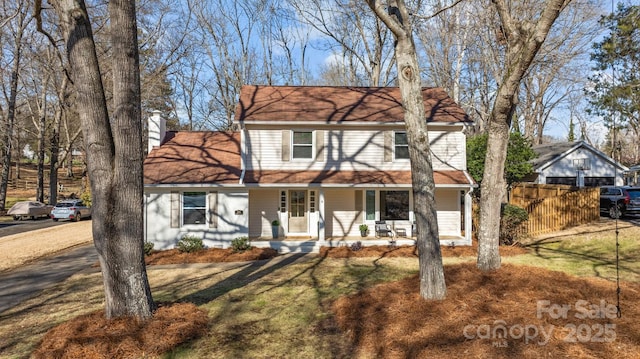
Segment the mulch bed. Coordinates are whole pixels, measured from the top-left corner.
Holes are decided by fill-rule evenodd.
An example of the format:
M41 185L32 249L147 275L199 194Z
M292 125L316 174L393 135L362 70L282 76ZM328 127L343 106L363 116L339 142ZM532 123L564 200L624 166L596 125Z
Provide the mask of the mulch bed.
M231 249L209 248L201 251L189 253L183 253L176 249L158 251L154 251L149 255L144 257L147 265L174 264L201 263L230 262L248 261L268 259L272 258L278 255L277 251L271 248L260 248L252 247L251 249L241 252L234 253Z
M384 283L350 296L343 297L334 302L333 309L338 325L356 348L356 357L369 358L620 358L640 358L640 303L637 299L640 294L640 285L624 283L621 300L622 318L616 316L616 284L604 280L576 277L563 273L532 267L505 265L498 271L487 273L479 272L474 262L445 266L445 278L447 282L447 295L445 301L424 301L419 294L420 281L417 275L396 282Z
M86 359L109 358L140 358L159 355L168 351L187 341L204 335L208 328L208 316L205 311L190 303L178 303L165 306L160 306L151 319L139 322L130 318L120 318L109 320L105 318L104 311L100 311L78 317L55 327L46 333L40 346L31 356L36 359L63 358L75 359L80 358Z
M418 257L416 246L397 246L377 245L375 246L366 246L354 251L349 246L331 247L321 247L319 256L333 258L386 257L390 258L395 257ZM471 246L441 246L441 252L443 257L477 257L477 242L473 241ZM511 246L499 246L500 256L513 256L528 253L527 249L517 245Z

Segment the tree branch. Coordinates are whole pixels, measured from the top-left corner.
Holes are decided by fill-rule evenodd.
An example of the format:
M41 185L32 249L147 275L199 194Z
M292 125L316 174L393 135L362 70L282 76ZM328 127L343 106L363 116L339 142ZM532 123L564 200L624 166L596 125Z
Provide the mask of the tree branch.
M49 41L56 50L58 48L55 40L47 31L43 29L42 24L42 19L41 15L42 7L42 0L34 0L34 16L36 19L38 32L42 33ZM71 78L61 54L60 51L56 51L57 56L60 61L61 66L65 75L69 82L73 84L73 80Z

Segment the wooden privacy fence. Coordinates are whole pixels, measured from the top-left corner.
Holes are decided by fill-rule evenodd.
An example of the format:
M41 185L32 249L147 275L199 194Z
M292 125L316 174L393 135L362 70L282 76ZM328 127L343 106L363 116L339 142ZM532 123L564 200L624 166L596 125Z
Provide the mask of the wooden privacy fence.
M595 187L578 189L574 187L563 185L537 185L527 184L517 186L512 188L510 203L525 209L529 215L528 220L521 225L522 234L533 236L548 233L595 221L599 218L599 187Z

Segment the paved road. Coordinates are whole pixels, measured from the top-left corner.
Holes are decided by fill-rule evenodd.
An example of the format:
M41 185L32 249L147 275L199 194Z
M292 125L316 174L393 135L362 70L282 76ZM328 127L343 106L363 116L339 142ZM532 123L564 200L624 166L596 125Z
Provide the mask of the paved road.
M40 219L32 220L14 221L0 222L0 237L21 233L38 229L46 228L65 224L70 222L64 221L55 222L50 219L44 218Z
M73 248L50 257L44 258L14 270L0 273L0 313L1 313L37 295L43 290L51 286L61 282L76 273L91 267L98 260L97 253L93 244Z

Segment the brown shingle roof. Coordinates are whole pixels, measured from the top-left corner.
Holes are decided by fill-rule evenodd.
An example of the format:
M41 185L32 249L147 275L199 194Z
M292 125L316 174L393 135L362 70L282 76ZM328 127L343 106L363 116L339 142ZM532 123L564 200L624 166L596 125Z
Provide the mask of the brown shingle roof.
M315 86L311 87L297 86L268 86L244 85L241 90L239 101L236 108L235 119L239 122L263 122L284 121L333 123L350 122L370 122L374 123L397 122L404 122L404 115L399 88L395 87L337 87ZM442 88L423 88L427 121L443 123L470 122L464 110L453 101Z
M153 149L144 162L144 184L179 184L196 183L239 184L241 172L240 133L222 132L169 132L162 146Z
M244 183L249 184L290 184L294 185L323 184L382 184L386 185L399 184L411 184L411 171L341 171L337 170L321 171L287 171L263 170L261 171L247 171L245 175ZM434 171L434 180L437 185L468 185L470 183L463 171Z

